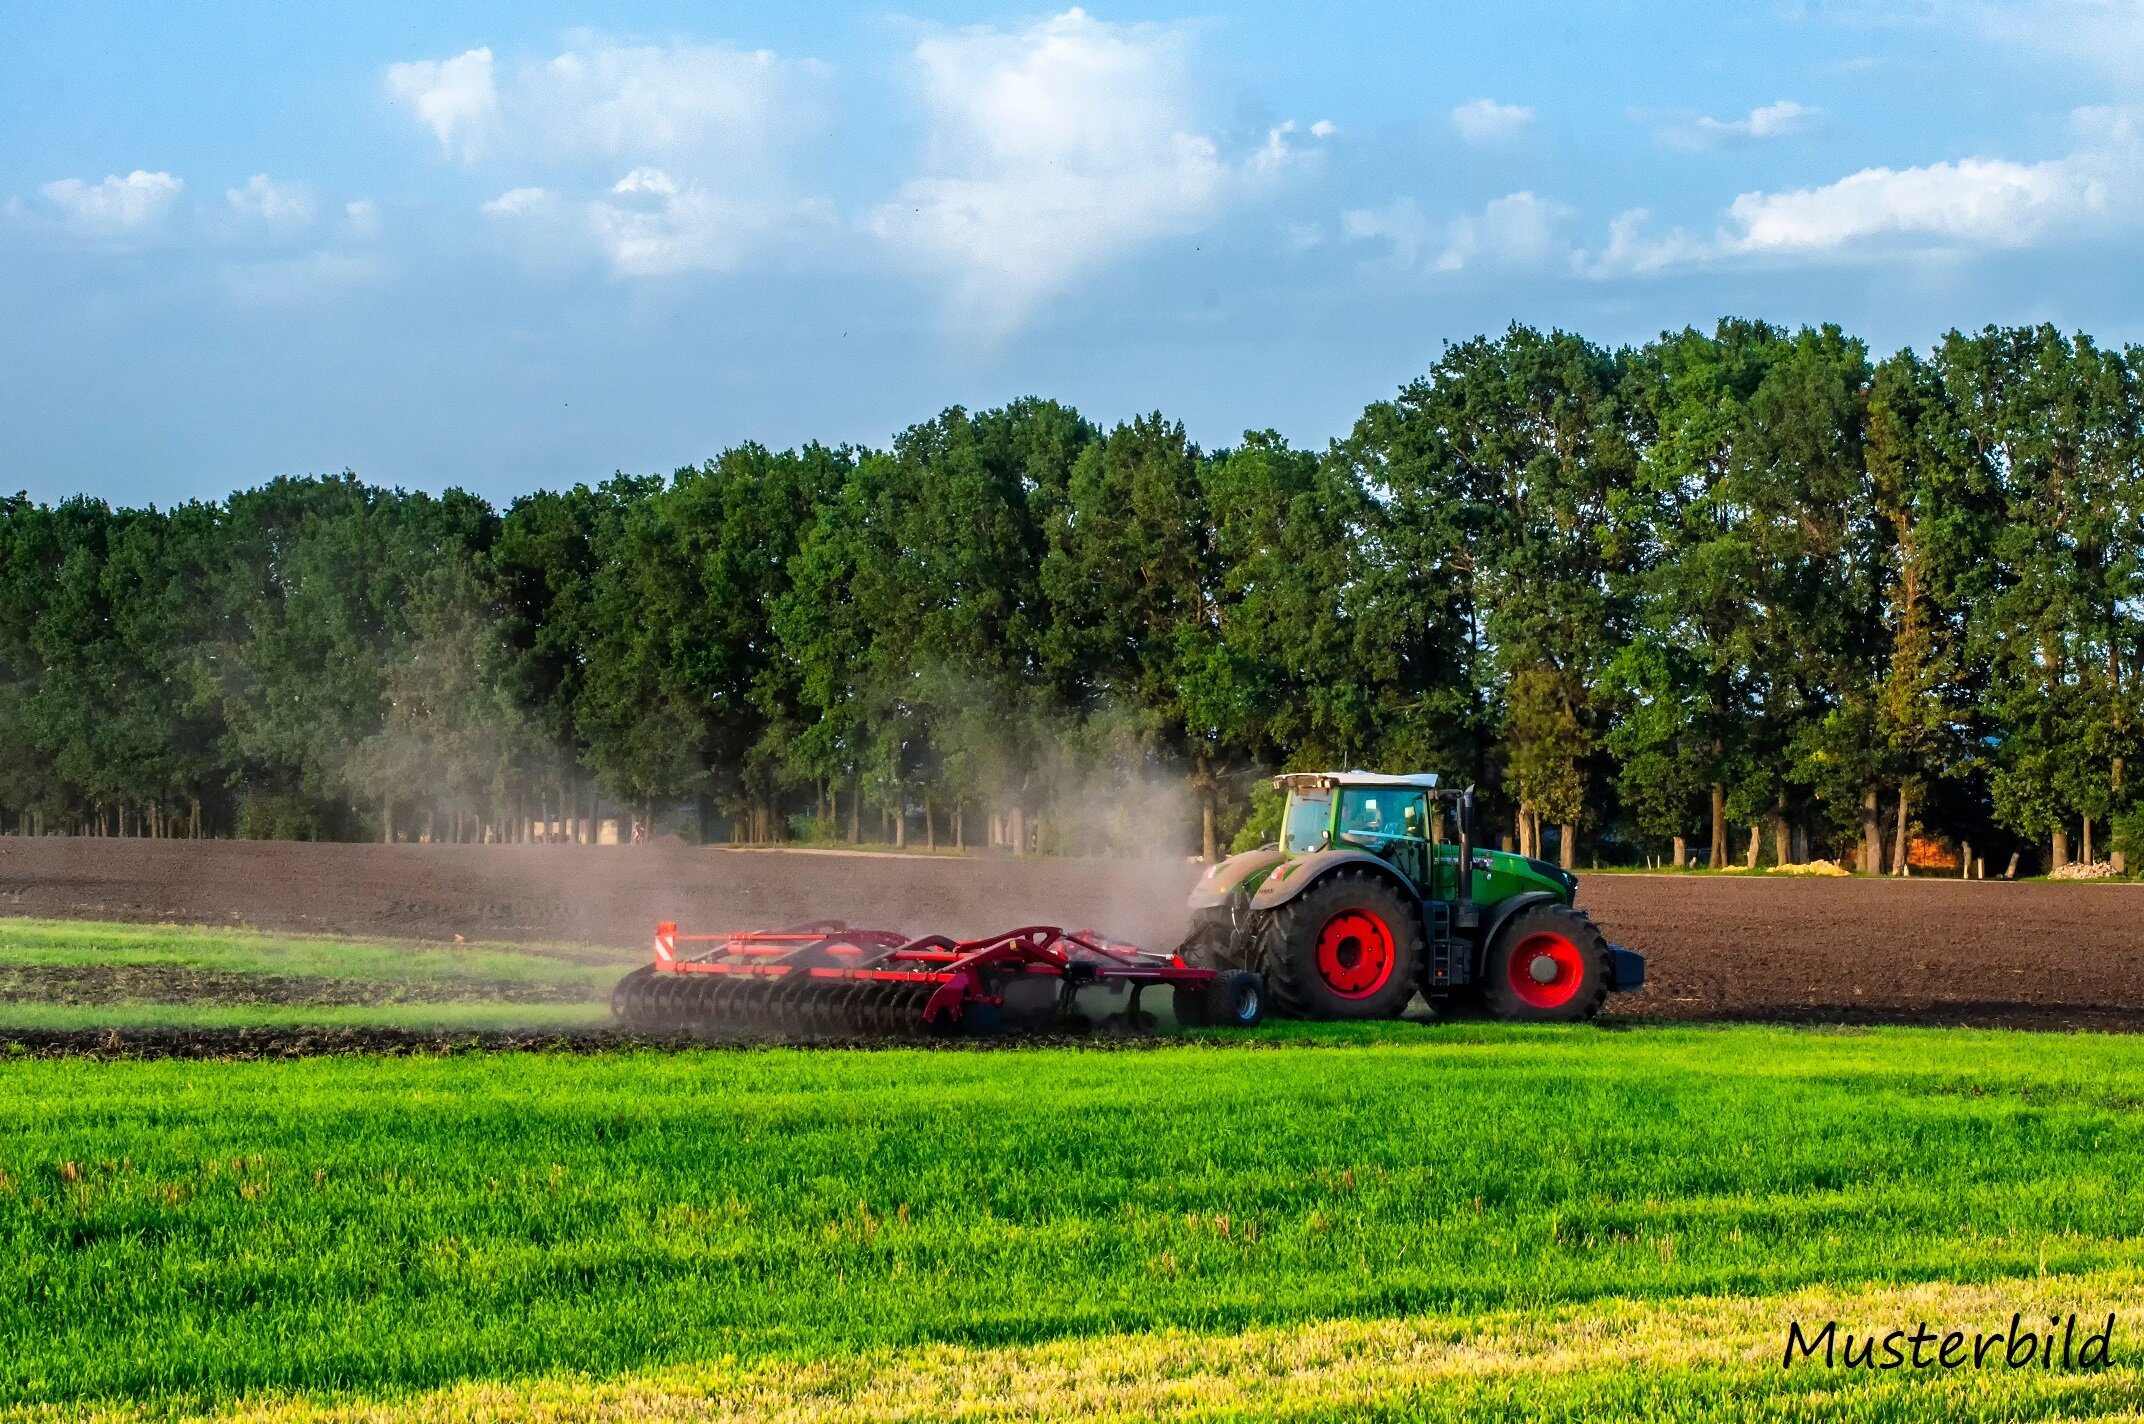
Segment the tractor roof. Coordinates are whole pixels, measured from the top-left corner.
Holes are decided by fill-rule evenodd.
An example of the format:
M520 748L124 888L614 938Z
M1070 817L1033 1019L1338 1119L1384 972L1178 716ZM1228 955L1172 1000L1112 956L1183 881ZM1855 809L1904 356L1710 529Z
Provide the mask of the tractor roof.
M1334 787L1383 787L1434 790L1439 786L1439 774L1432 772L1401 774L1384 774L1357 770L1284 773L1274 779L1277 789L1324 789Z

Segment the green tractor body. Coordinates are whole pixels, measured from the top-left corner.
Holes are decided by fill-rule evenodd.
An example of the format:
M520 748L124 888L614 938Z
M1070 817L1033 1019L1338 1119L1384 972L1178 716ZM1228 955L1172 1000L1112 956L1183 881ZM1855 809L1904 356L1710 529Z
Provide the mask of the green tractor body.
M1436 1009L1470 1003L1502 1018L1570 1022L1597 1014L1608 993L1642 986L1643 957L1607 943L1590 919L1575 908L1577 876L1541 860L1473 846L1472 790L1443 790L1434 774L1383 775L1358 771L1285 774L1275 782L1287 795L1279 841L1229 858L1208 869L1189 899L1195 923L1182 953L1196 963L1261 972L1276 1011L1307 1018L1396 1018L1419 993Z

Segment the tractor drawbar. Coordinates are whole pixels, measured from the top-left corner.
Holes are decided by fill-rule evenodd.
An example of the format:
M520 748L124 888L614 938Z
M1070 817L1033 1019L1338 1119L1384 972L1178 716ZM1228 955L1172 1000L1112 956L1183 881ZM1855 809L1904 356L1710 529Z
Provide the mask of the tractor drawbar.
M1263 1016L1265 995L1258 975L1247 971L1210 969L1110 940L1094 932L1035 925L966 941L939 934L918 937L824 921L771 932L684 936L671 921L657 926L652 962L621 979L611 998L615 1018L634 1029L724 1037L846 1038L900 1036L985 1036L1005 1032L1076 1031L1091 1025L1080 1005L1081 994L1126 1001L1104 1025L1147 1029L1155 1023L1138 1002L1144 989L1167 987L1179 1022L1194 1026L1253 1027Z

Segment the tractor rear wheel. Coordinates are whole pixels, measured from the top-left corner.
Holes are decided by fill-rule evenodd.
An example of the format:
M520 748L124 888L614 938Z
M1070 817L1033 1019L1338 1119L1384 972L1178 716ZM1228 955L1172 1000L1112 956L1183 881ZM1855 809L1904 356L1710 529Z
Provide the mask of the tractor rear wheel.
M1610 977L1606 943L1599 930L1586 915L1563 905L1547 904L1520 911L1499 933L1485 960L1481 988L1483 1002L1494 1017L1510 1021L1577 1022L1593 1018L1605 1001Z
M1422 956L1419 908L1391 882L1367 872L1338 868L1270 915L1261 937L1263 976L1275 1009L1291 1017L1311 1019L1387 1019L1400 1017L1417 991Z

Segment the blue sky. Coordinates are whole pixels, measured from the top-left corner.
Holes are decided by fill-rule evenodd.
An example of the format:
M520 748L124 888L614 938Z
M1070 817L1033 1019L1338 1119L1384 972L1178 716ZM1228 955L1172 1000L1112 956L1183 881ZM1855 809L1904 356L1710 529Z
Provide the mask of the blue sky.
M1107 423L1159 407L1212 447L1264 426L1319 446L1460 338L1522 319L1620 343L1727 313L1844 324L1885 351L1988 322L2055 321L2121 343L2144 335L2144 0L1794 4L1505 3L1089 7L726 5L6 6L0 28L0 487L143 502L214 496L281 474L352 469L377 482L510 495L628 470L668 470L744 440L878 442L944 406L1049 394Z

